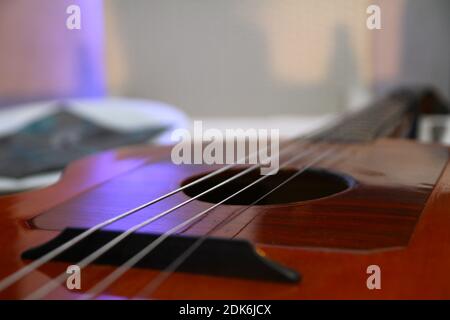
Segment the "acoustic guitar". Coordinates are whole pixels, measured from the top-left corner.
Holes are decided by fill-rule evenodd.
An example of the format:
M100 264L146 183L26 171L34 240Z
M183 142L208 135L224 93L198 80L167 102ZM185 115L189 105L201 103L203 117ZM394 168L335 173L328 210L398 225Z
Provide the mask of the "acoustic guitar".
M102 153L79 160L67 167L60 181L48 188L0 197L0 298L7 299L358 299L450 299L450 166L448 160L449 149L442 145L417 143L414 138L418 115L433 108L433 101L428 94L399 90L361 110L346 114L327 126L308 135L283 142L280 146L280 164L278 174L261 176L257 165L240 164L222 165L176 165L171 162L169 147L133 146Z

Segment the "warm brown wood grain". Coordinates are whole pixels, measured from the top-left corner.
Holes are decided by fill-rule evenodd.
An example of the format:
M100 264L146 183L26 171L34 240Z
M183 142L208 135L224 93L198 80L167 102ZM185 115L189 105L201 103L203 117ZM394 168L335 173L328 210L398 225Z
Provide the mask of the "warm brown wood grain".
M382 140L373 145L353 145L349 150L350 156L324 161L321 165L352 175L359 184L350 190L328 198L302 203L252 208L219 231L215 235L248 238L273 259L300 271L304 277L302 283L292 285L176 273L169 278L155 294L156 298L270 298L304 299L309 298L450 298L450 212L450 168L447 164L448 149L436 146L424 146L400 140ZM144 147L106 153L78 162L70 167L60 183L50 188L0 199L0 250L1 256L0 277L4 277L27 263L20 259L21 252L53 237L57 232L33 228L26 222L33 219L34 226L60 228L67 224L90 226L110 214L117 214L152 196L155 189L161 192L175 187L187 177L212 169L200 166L187 168L179 167L164 174L165 149L155 152ZM3 298L20 298L66 268L65 263L50 263L0 295ZM111 287L103 296L132 297L158 272L149 270L132 270ZM202 234L218 221L228 216L234 207L224 206L185 232L193 234ZM106 266L92 266L83 271L83 290L87 288L114 269ZM382 272L382 289L371 291L366 288L366 267L372 264L380 265ZM160 232L189 216L193 211L187 210L147 229ZM70 298L76 295L61 287L49 298ZM196 212L211 205L203 202L194 202L191 207ZM186 195L180 194L170 201L186 200ZM134 216L128 223L136 222Z
M239 237L263 244L356 249L371 249L403 246L407 245L418 218L432 189L447 160L446 150L405 141L387 141L350 146L341 146L337 152L318 164L352 176L356 181L356 186L345 192L316 201L297 202L286 204L255 206L247 210L218 230L213 235L230 238ZM179 187L185 179L202 172L211 172L210 166L176 166L167 160L140 167L103 184L40 215L31 221L37 228L62 230L66 227L81 227L88 228ZM141 230L147 232L162 233L210 206L210 203L197 200ZM181 192L172 197L111 225L112 229L124 230L190 198ZM245 206L223 205L183 232L192 235L203 235L217 224ZM300 169L318 155L325 151L319 150L289 167ZM290 154L281 158L281 163L294 155ZM218 200L227 196L218 192ZM309 185L298 193L313 186ZM409 164L404 160L412 158Z

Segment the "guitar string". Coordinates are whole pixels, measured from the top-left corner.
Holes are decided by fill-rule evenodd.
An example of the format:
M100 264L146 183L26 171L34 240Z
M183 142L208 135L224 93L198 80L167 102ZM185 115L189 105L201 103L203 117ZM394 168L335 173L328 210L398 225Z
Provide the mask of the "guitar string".
M142 223L137 225L123 233L114 239L109 243L105 245L89 256L81 261L78 265L82 268L93 261L101 255L106 252L112 247L123 239L137 230L161 217L169 212L163 212L162 214L158 215L147 220ZM46 285L37 290L33 293L26 297L26 299L37 299L44 296L50 292L66 279L66 274L62 273L58 278L51 281ZM208 192L214 190L224 184L241 176L246 173L251 171L253 168L251 167L245 171L202 193L191 199L194 200ZM319 132L322 136L321 139L325 140L328 136L332 136L334 132L325 128L326 129ZM338 124L347 118L344 114L340 116L341 121L337 121L333 124L332 124L331 128L339 128ZM180 205L176 206L170 210L170 212L182 206L187 203L183 203ZM353 114L357 114L363 112L361 111L357 112L353 112ZM325 132L327 135L323 136ZM255 166L259 167L260 165Z
M234 194L211 207L201 212L163 234L123 264L92 288L86 293L81 296L81 299L89 299L96 296L107 288L116 280L122 276L125 272L131 268L153 250L163 241L172 234L176 232L180 229L188 225L231 198L247 189L253 185L267 178L269 176L264 176L248 185ZM297 158L296 156L282 165L282 168ZM391 117L389 112L383 117L385 121ZM340 139L339 134L342 134L342 131L337 133L336 139ZM323 155L315 159L315 161L320 160ZM327 154L334 149L332 149L324 153ZM302 170L305 170L313 164L308 166ZM383 126L384 121L380 122ZM331 136L333 132L329 134ZM326 137L323 138L325 141Z
M341 113L341 117L337 117L337 119L341 118L341 121L337 121L333 122L335 123L330 122L331 124L330 128L328 129L338 128L339 128L338 124L341 122L342 124L342 119L346 120L346 113L342 114ZM355 115L362 114L364 110L365 109L354 112L346 112L351 114L350 115L350 116ZM323 130L318 133L322 133L327 132L328 128L324 130ZM64 249L63 251L67 249L68 248L64 248L64 246L60 246ZM78 241L81 241L81 239L78 239ZM186 185L185 188L187 187ZM135 212L134 209L133 211ZM235 178L237 178L236 176ZM69 245L68 247L70 247ZM43 263L45 263L44 261ZM331 130L330 131L331 133ZM154 201L153 202L154 204Z
M95 297L109 287L114 282L157 247L166 239L171 235L210 212L225 202L256 184L268 178L270 175L265 175L219 202L205 210L198 213L194 216L172 228L160 236L124 263L117 268L87 292L78 298L81 299L90 299ZM333 148L326 151L302 168L299 172L303 172L329 154L337 148ZM285 167L300 159L300 154L283 163L280 167L280 169Z
M95 232L115 222L165 199L175 194L210 178L226 171L238 165L240 161L245 161L256 154L254 153L236 161L237 163L227 165L212 172L188 184L178 188L159 197L107 220L91 227L77 236L61 245L39 258L6 277L0 281L0 291L4 290L41 266L75 245ZM331 121L325 125L325 128L321 128L314 130L310 133L305 135L295 137L286 143L284 147L294 146L297 142L308 142L308 139L314 139L333 127L344 121L346 114L341 115L336 117L334 121ZM260 153L266 151L267 147L265 148L255 153Z
M203 218L199 220L192 224L188 226L184 229L179 232L180 233L184 233L193 228L198 224L202 222L203 220ZM334 162L339 160L341 156L332 158L334 160ZM330 163L330 161L327 162ZM331 159L326 159L329 160Z
M242 214L247 210L274 192L300 175L304 171L298 171L282 182L280 184L263 195L250 204L243 208L237 210L216 225L198 239L188 248L174 260L142 289L134 297L149 297L196 251L207 239L210 236L216 231ZM338 160L348 153L351 147L345 145L344 149L339 152L339 156L334 158L334 160ZM257 214L250 220L252 221L260 214ZM239 230L243 230L244 226ZM241 231L239 231L234 234L237 234ZM249 221L246 225L250 223Z
M163 217L181 207L218 188L262 166L260 165L254 165L207 190L187 200L144 221L130 228L83 259L76 264L81 269L88 265L94 261L124 239L136 231L153 222ZM39 299L45 296L66 280L67 274L64 272L61 274L30 294L24 299L31 300ZM313 149L297 155L298 158L306 156L314 151ZM290 147L277 155L280 155L287 152L292 147ZM273 157L278 154L272 156Z

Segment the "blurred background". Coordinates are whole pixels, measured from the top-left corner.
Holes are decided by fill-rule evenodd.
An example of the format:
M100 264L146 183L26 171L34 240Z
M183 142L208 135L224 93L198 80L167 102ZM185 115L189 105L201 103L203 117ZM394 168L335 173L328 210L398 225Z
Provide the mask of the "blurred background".
M135 0L131 2L116 0L0 0L0 102L3 107L13 103L61 97L112 95L160 100L176 106L192 116L271 115L275 113L298 113L313 114L336 111L352 102L403 84L433 85L449 99L450 89L450 2L446 0L245 0L210 1L206 0ZM66 9L71 3L81 6L82 30L65 29ZM367 7L371 4L379 5L382 12L382 30L366 29Z
M0 134L9 135L48 111L48 106L57 102L78 106L77 113L97 122L112 123L112 128L131 127L143 119L142 112L146 109L149 120L140 125L158 124L165 128L188 126L193 118L203 120L210 127L229 127L233 124L257 127L265 126L281 128L286 135L311 128L331 114L360 106L395 87L424 85L434 87L446 100L450 99L450 1L446 0L215 0L36 0L0 0ZM381 7L381 30L369 30L366 26L367 6L375 4ZM66 29L67 7L74 4L81 7L81 30ZM99 106L100 113L91 112ZM128 124L120 122L127 117ZM108 113L109 104L114 112ZM127 115L126 109L135 110Z

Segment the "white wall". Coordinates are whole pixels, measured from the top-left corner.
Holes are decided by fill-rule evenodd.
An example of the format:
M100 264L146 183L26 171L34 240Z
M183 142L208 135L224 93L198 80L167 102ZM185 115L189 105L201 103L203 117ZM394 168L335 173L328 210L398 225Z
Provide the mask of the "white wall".
M336 111L346 103L347 93L356 85L364 87L370 83L371 42L366 27L366 1L358 0L327 1L323 0L291 0L287 1L271 0L135 0L131 1L109 0L105 2L108 34L108 58L110 85L114 94L143 97L162 100L181 107L193 116L204 115L263 115L281 113L316 113Z
M180 107L194 117L205 116L261 115L298 113L313 114L342 110L355 97L367 97L368 88L374 88L379 93L399 84L415 84L432 83L449 95L449 42L450 0L251 0L105 0L107 28L107 55L109 86L112 94L162 100ZM366 7L374 2L382 7L382 31L369 31L366 27Z

